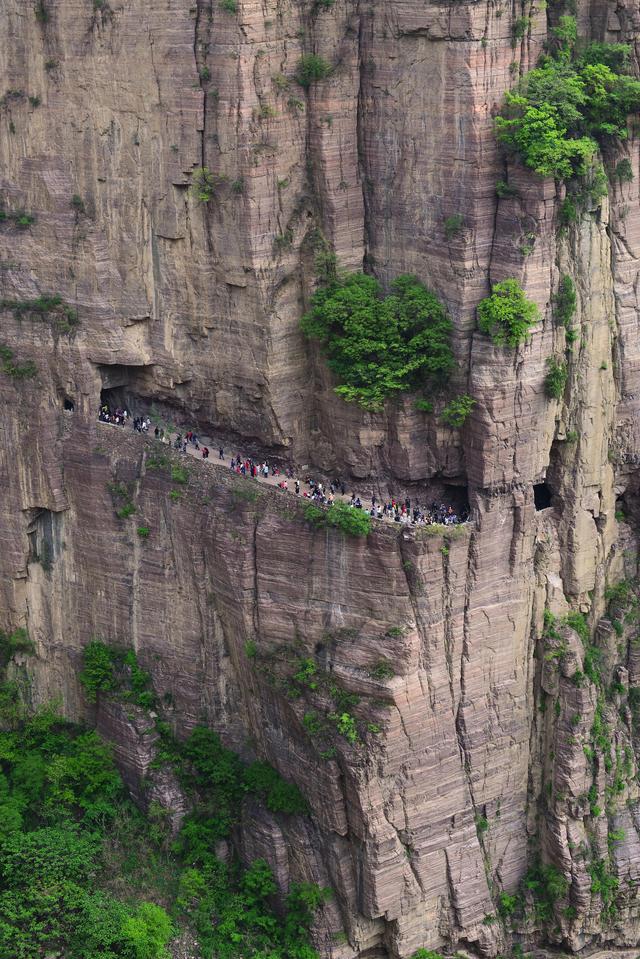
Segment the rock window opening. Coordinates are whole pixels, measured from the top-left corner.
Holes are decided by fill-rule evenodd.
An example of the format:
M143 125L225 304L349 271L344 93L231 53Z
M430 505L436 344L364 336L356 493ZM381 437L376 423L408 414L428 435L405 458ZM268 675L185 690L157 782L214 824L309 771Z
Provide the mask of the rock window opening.
M541 482L543 483L534 484L533 488L534 494L534 503L536 511L540 511L550 508L552 505L552 494L550 489L546 482Z
M75 410L75 405L74 400L68 397L65 397L63 403L63 408L65 411L72 412Z

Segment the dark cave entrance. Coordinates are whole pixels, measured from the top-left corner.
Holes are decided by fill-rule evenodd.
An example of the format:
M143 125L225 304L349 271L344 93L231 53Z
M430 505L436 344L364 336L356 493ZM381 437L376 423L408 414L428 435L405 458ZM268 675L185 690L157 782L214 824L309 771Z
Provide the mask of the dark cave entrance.
M534 498L534 503L536 511L541 511L550 508L552 505L552 491L546 482L542 482L533 485Z
M63 407L64 411L71 412L75 411L75 404L74 400L70 398L65 396L63 402Z
M468 487L465 485L443 484L443 499L446 506L452 505L457 515L462 519L468 518L470 510L469 505Z
M116 364L117 365L102 365L98 367L102 381L102 386L100 394L100 407L107 406L111 412L118 408L125 409L129 412L135 411L140 405L140 395L145 392L144 386L147 381L147 377L152 368L151 365L138 365L132 366Z

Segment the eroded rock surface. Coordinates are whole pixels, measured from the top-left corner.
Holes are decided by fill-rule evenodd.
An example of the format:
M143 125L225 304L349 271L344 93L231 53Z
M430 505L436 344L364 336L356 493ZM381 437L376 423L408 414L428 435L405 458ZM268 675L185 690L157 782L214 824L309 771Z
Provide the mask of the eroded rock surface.
M521 943L538 956L550 945L595 956L631 956L640 935L640 796L637 786L639 651L634 603L616 603L605 587L636 578L640 447L638 419L639 160L635 135L605 163L629 156L635 175L569 229L559 230L561 190L503 159L491 123L505 90L536 61L557 11L490 3L338 2L326 10L295 2L239 2L237 16L203 0L110 0L98 9L90 0L47 0L44 22L24 0L5 0L0 11L0 187L6 208L35 214L31 228L0 222L0 297L19 301L57 292L79 312L77 329L3 309L0 343L39 367L35 381L0 373L0 626L26 625L37 647L32 694L36 703L61 695L70 717L96 718L77 683L82 647L93 637L133 645L180 736L204 720L246 758L264 757L303 789L311 817L277 817L246 803L238 843L245 858L268 857L281 890L301 877L331 886L335 894L316 931L322 956L406 959L420 946L494 957ZM477 406L463 431L448 430L406 398L373 415L341 402L320 355L300 334L299 319L314 285L316 248L326 242L344 268L373 270L384 282L412 271L443 298L455 324L456 390L473 394ZM302 463L392 489L439 480L467 487L474 521L452 537L378 527L365 541L309 526L292 496L255 488L213 464L193 464L182 496L171 498L170 466L153 467L154 442L95 422L103 388L161 406L183 422L220 430ZM96 716L134 790L171 808L176 825L185 810L176 783L150 775L155 735L145 716L101 704ZM512 352L497 347L476 329L475 308L491 282L516 276L543 314L529 342ZM293 663L312 659L330 684L355 697L359 742L320 742L305 716L333 708L323 692L286 695ZM562 403L544 396L546 359L565 348L565 332L554 319L553 299L564 274L576 283L578 335L569 358L569 384ZM596 1L577 9L582 34L637 45L638 9ZM544 911L529 888L525 919L504 907L539 860L566 883ZM293 79L299 56L312 50L333 64L331 76L304 92ZM202 165L219 177L212 202L200 206L188 188ZM619 880L614 913L593 883L597 864ZM137 511L129 520L117 518L113 484L124 484ZM562 619L572 610L586 615L588 640ZM464 228L447 240L444 219L460 212ZM552 506L536 511L534 487L544 484ZM513 42L514 19L529 16L525 37ZM590 677L589 647L596 648L600 685ZM508 181L511 195L496 196L496 181ZM549 612L564 624L551 636Z

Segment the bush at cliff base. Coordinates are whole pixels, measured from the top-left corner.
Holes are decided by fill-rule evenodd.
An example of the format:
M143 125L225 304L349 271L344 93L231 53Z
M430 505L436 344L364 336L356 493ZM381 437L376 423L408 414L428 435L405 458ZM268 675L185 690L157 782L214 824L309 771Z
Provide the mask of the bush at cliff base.
M390 296L383 296L380 284L374 277L359 273L333 277L313 294L310 311L301 320L304 333L321 342L329 367L341 381L335 392L347 401L355 402L369 410L380 410L387 398L402 392L438 385L446 380L455 367L451 343L452 323L436 296L413 276L400 276L392 283Z
M292 884L283 917L274 912L270 901L276 886L266 862L257 859L246 871L233 862L224 865L215 858L206 830L208 807L197 800L192 825L174 844L162 810L151 805L146 817L130 802L112 760L110 748L94 733L65 722L51 709L43 709L26 720L7 681L3 683L0 743L0 959L39 959L48 954L62 954L67 959L168 959L178 920L195 928L204 959L237 959L269 954L272 959L315 959L308 941L314 911L328 893L310 884ZM236 765L227 763L227 752L204 751L204 735L186 749L184 761L193 772L205 797L210 796L213 782L224 792L227 772L236 781ZM261 767L252 772L246 788L267 795L274 790L275 772ZM291 794L278 785L274 808L300 809Z

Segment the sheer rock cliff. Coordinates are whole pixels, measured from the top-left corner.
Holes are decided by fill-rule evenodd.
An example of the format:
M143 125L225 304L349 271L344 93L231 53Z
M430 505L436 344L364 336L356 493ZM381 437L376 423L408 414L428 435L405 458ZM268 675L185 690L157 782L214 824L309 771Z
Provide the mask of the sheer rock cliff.
M176 783L153 773L154 727L145 714L86 701L78 682L82 648L94 636L134 646L178 736L204 721L244 756L265 758L303 790L311 816L279 817L246 803L237 844L244 858L267 857L284 892L293 879L312 878L335 891L315 930L323 958L407 959L421 946L475 956L509 955L513 946L630 957L640 939L639 638L635 594L614 587L637 579L640 472L640 153L635 135L604 159L608 166L627 156L635 174L567 228L558 222L563 190L505 159L496 145L492 120L506 90L536 62L558 11L544 5L406 0L334 3L239 0L236 14L206 0L44 0L45 17L23 0L4 0L0 9L0 188L5 208L35 215L30 228L0 221L1 344L39 368L34 380L0 373L0 628L26 625L37 649L30 691L34 704L60 697L69 716L91 720L113 743L124 775L141 802L155 797L179 820L185 804ZM469 422L458 432L414 408L412 396L370 414L340 400L320 355L301 335L299 321L314 285L314 255L326 244L344 268L371 271L387 284L400 272L413 272L445 301L455 326L456 384L477 401ZM467 491L473 522L449 535L378 525L366 540L311 527L294 497L253 485L215 464L190 463L188 483L172 498L171 463L159 463L155 441L96 423L102 390L116 390L200 430L220 430L240 452L252 443L267 453L387 491L444 482ZM528 343L510 352L477 330L475 308L494 281L516 276L543 314ZM324 687L293 698L286 690L296 662L307 659L355 704L358 743L335 734L329 747L306 717L334 709ZM578 1L578 25L585 36L639 45L640 9L633 2ZM565 274L576 283L576 329L563 401L544 396L545 360L565 348L566 332L554 317L554 297ZM45 293L59 295L78 312L78 327L10 307ZM540 862L561 878L554 893L528 888L523 918L512 918L509 901ZM300 55L311 51L333 64L330 76L304 91L293 78ZM205 166L218 177L212 202L199 205L190 189L195 169ZM118 519L116 489L126 489L137 513ZM464 217L463 230L448 239L443 221L456 213ZM612 905L602 876L620 881ZM514 41L514 22L527 16L526 35ZM535 486L552 504L537 510ZM581 612L590 636L567 614ZM496 195L496 181L509 182L509 195ZM602 685L591 681L596 656Z

